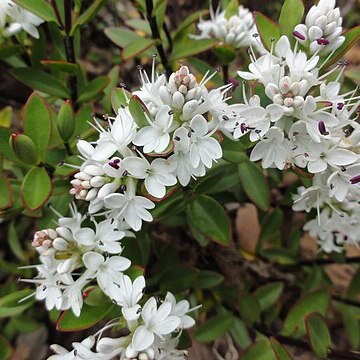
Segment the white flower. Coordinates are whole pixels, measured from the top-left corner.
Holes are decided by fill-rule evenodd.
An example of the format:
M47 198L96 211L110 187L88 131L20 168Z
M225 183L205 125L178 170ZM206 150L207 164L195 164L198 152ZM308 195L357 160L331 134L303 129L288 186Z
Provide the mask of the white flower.
M155 204L145 197L137 196L135 192L135 184L133 181L129 181L123 194L118 193L107 195L104 200L105 206L109 209L113 210L112 215L120 220L124 219L129 226L136 231L140 230L142 222L142 220L150 222L153 219L151 214L146 210L154 208Z
M268 168L274 165L279 169L283 169L286 163L287 156L288 150L288 141L284 137L284 132L280 129L276 127L272 127L260 140L255 146L252 151L250 156L250 160L253 161L262 160L262 168Z
M330 128L335 127L338 123L338 119L332 114L326 111L321 109L317 109L317 105L315 99L311 96L307 96L303 105L300 111L295 114L299 119L305 123L307 132L315 142L320 143L323 137L329 134L327 130Z
M0 28L4 28L5 24L6 14L10 17L12 21L9 26L6 30L6 35L13 35L17 33L22 30L22 29L35 38L39 39L39 33L36 27L45 22L42 19L17 5L11 0L1 0L0 11Z
M145 350L153 344L155 340L155 334L161 338L164 335L170 334L173 331L180 325L181 321L177 316L172 316L170 315L172 308L171 304L168 302L163 302L157 309L157 304L155 298L151 297L145 304L142 310L141 315L145 325L140 325L135 331L132 340L132 348L137 351Z
M166 160L161 158L157 158L150 163L146 159L137 157L129 157L123 160L124 166L130 175L135 178L140 179L145 179L144 182L145 187L149 194L157 198L163 198L166 193L166 186L172 186L176 184L176 177L171 173L176 169L176 164L169 160Z
M112 289L117 285L113 284L116 283L122 275L122 272L129 268L131 264L131 261L124 257L118 256L113 256L105 258L104 256L98 253L94 252L88 252L83 255L83 260L85 267L94 273L93 277L96 277L98 284L103 291L107 294L111 295Z
M100 136L97 142L98 144L95 148L92 158L98 161L102 161L109 158L117 151L124 156L128 155L130 151L127 147L135 137L136 133L136 124L133 119L128 108L120 108L118 114L113 122L108 121L109 127L109 131L105 130L99 123L97 123Z
M95 247L104 252L107 252L113 254L119 253L123 250L119 242L125 235L125 232L119 230L117 226L117 222L111 219L107 219L99 223L94 222L95 226L95 231L90 228L82 228L78 230L74 233L74 240L81 244L94 249Z
M197 168L201 162L208 168L212 168L212 162L222 157L222 150L220 145L216 139L211 137L213 132L209 132L209 125L205 118L201 115L197 115L190 121L190 139L191 143L190 148L190 155L191 165L195 168Z
M154 151L156 153L161 153L168 147L170 140L169 130L172 123L173 116L173 112L169 106L165 105L160 108L155 117L155 121L151 121L148 117L146 113L144 114L147 118L150 125L143 128L139 130L135 137L133 141L134 144L140 146L144 146L143 150L146 154Z
M345 40L345 36L340 36L342 32L342 19L340 15L340 9L335 7L336 0L320 0L318 4L311 7L305 19L305 24L300 24L295 27L294 34L299 41L309 46L310 52L314 53L320 50L322 54L327 54L341 46Z
M164 301L170 303L172 307L170 314L170 315L177 316L181 321L179 328L186 329L190 328L190 327L194 326L195 322L195 320L187 314L187 313L191 311L189 302L186 300L182 300L178 302L176 302L176 300L173 294L169 292L168 292L166 296Z
M206 169L203 163L199 163L197 167L192 166L190 155L190 145L189 130L183 127L180 127L175 131L173 136L174 144L174 154L170 156L169 160L176 164L176 174L178 178L181 185L186 187L189 183L192 176L194 178L204 176L206 172Z
M131 279L126 275L125 275L116 282L117 288L114 288L112 294L112 298L116 303L122 307L122 313L124 317L127 321L132 321L138 319L140 315L140 311L141 307L138 303L141 298L142 298L145 287L145 278L142 276L137 277L132 283Z
M240 6L236 15L232 15L229 19L226 18L225 11L220 12L220 8L218 8L215 13L210 5L210 20L203 20L201 19L197 26L201 33L197 36L193 35L190 37L197 39L213 38L224 42L232 46L237 49L243 47L247 47L252 44L256 46L260 46L256 41L252 35L257 31L252 13L247 9L242 6Z

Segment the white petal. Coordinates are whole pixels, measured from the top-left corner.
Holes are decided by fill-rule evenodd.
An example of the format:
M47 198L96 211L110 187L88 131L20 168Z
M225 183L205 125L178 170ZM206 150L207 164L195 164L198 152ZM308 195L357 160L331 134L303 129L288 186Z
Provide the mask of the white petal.
M83 255L83 260L84 264L89 270L96 271L99 269L100 265L102 265L104 262L104 258L101 254L93 252L88 252Z
M155 338L153 333L148 330L145 326L139 326L135 331L132 340L132 346L135 350L140 351L147 349L149 347L153 344Z

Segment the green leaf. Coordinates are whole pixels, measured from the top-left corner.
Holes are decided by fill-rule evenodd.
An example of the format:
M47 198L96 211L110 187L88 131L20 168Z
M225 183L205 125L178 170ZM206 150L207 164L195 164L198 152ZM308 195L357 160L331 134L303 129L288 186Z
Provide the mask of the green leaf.
M148 39L142 38L135 41L133 41L129 44L125 46L122 52L122 57L124 61L135 57L141 54L155 44L155 40L151 39Z
M261 13L256 11L255 10L254 14L256 26L259 32L262 42L266 47L269 51L271 47L272 39L276 41L280 38L281 34L280 33L280 29L279 25L272 20Z
M74 23L71 30L70 35L74 34L78 26L84 25L84 24L89 22L98 12L101 8L105 2L107 0L96 0L92 2L92 3L77 19Z
M0 127L9 128L10 128L11 124L11 120L13 112L12 107L10 106L6 106L0 110Z
M181 292L191 287L195 283L197 279L199 274L199 270L195 268L188 266L173 266L162 274L159 281L159 284L161 291L168 291L172 292L177 293Z
M101 76L91 81L84 87L79 95L78 100L80 103L92 100L102 91L103 91L110 81L111 80L107 77L105 76Z
M310 342L313 352L320 358L327 358L327 354L330 347L332 343L330 333L326 323L322 316L318 313L315 312L308 315L305 320L306 326L307 336Z
M96 306L91 306L85 303L82 308L80 316L76 317L71 310L67 310L60 315L56 323L56 330L66 332L78 331L82 330L87 329L93 326L103 319L109 312L115 308L114 304L107 302L103 302Z
M109 82L105 89L103 90L104 94L104 98L102 100L102 104L107 112L111 113L111 93L113 88L115 88L119 81L120 72L120 68L119 66L115 66L109 71L108 75L107 75L110 81Z
M75 129L75 115L73 109L69 100L68 100L64 102L60 108L56 119L58 132L61 137L65 142L69 140L73 134Z
M235 317L234 315L228 312L223 313L210 318L196 330L194 337L196 341L207 342L213 341L221 337L231 330L233 326Z
M287 35L290 40L294 38L292 34L296 25L300 24L304 13L304 5L302 0L286 0L283 4L280 15L279 19L279 23L281 35Z
M230 221L228 215L223 207L214 199L206 195L199 195L188 205L187 212L187 217L188 223L209 240L224 245L229 245L232 238Z
M344 74L345 74L345 76L353 81L358 85L360 85L360 73L359 69L348 69L350 70L346 70Z
M251 343L251 339L249 333L245 324L241 319L237 318L235 318L234 323L230 331L233 338L238 345L243 349L247 348Z
M277 359L271 346L270 342L267 340L262 340L257 342L245 351L246 352L242 355L241 360L277 360Z
M336 309L339 309L340 312L342 317L342 322L343 322L346 333L351 345L353 349L358 349L360 345L360 325L359 320L357 316L354 316L354 313L353 308L344 304L336 303Z
M8 230L8 243L10 248L13 253L19 260L24 261L25 261L26 257L23 250L21 246L21 243L15 227L15 222L11 222L9 227Z
M58 22L53 9L51 5L45 0L14 0L15 3L41 18L42 19L48 22L54 22L58 24Z
M9 181L7 177L1 175L0 180L0 210L2 210L11 207L13 203L13 198Z
M172 194L156 204L156 207L150 212L155 220L166 218L166 217L175 215L184 210L186 206L185 197L183 191L177 191Z
M13 354L13 349L10 343L4 336L0 335L0 359L5 360L10 359L12 352Z
M200 271L199 275L195 284L194 285L195 288L204 289L216 287L224 281L224 276L214 271L204 270L205 271Z
M283 214L282 212L278 207L271 212L267 214L266 215L261 223L261 227L260 242L264 242L271 239L275 236L281 237L281 228L283 220Z
M42 65L46 66L52 70L57 71L65 72L66 73L75 74L79 69L78 65L73 63L68 62L64 60L42 60L40 61Z
M173 62L177 60L189 57L206 51L214 47L217 43L217 41L213 39L205 39L197 40L188 38L184 38L183 41L174 43L174 47L169 59L169 62Z
M303 336L305 333L305 318L309 313L317 312L324 316L329 306L329 295L328 290L324 289L313 292L309 294L294 305L291 309L287 315L285 319L282 333L285 335L298 336Z
M284 286L282 282L274 282L262 286L256 289L253 293L253 294L256 298L258 300L261 311L264 311L268 309L276 303L279 299L283 291Z
M129 109L132 116L134 120L139 127L140 128L147 126L149 126L149 123L146 118L145 113L146 111L147 113L147 109L145 105L141 100L140 98L135 95L131 97L129 104Z
M0 46L0 59L5 59L12 56L16 56L22 54L24 50L20 45L8 45L4 44Z
M35 301L35 296L21 302L19 301L30 295L34 293L34 289L23 289L9 294L1 298L0 299L0 318L3 318L15 316L21 313L30 307Z
M123 106L128 106L128 102L129 102L132 96L132 94L128 91L123 88L113 88L111 92L111 103L113 111L117 114L120 107Z
M240 164L238 168L241 183L244 190L249 199L253 201L258 207L264 211L268 209L269 205L269 193L268 186L262 171L257 164L247 161Z
M56 97L65 98L69 98L70 96L69 90L60 82L55 78L51 75L41 70L30 68L18 68L12 70L12 74L20 81L27 85L29 87Z
M135 32L123 27L110 27L104 29L104 32L107 37L118 46L122 48L123 48L129 45L133 42L143 39L142 37Z
M277 359L278 360L293 360L293 358L284 346L277 341L274 337L271 337L270 339L270 343Z
M50 196L52 191L52 183L50 178L46 171L44 167L33 167L26 175L22 183L21 190L20 194L22 202L27 209L31 211L35 211L43 206Z
M42 97L35 93L33 93L26 102L23 113L25 134L32 139L36 146L38 154L40 160L44 160L47 152L51 135L51 128L52 124L51 119L51 114L47 104L45 102Z
M235 141L231 140L226 137L225 136L222 144L223 152L223 158L226 160L230 162L237 163L241 163L248 160L248 157L245 151L246 150L243 145L240 141Z
M182 21L177 27L173 34L173 42L175 43L180 40L181 40L184 35L184 33L193 23L198 21L201 17L206 16L209 12L209 10L205 9L207 10L201 10L194 12L193 12ZM186 33L185 36L187 36Z
M344 32L342 35L345 36L345 40L343 44L336 50L330 60L326 63L326 67L329 67L335 63L344 56L347 51L353 46L357 43L360 37L360 25L355 27L354 27Z
M244 294L240 296L239 307L239 311L242 319L248 324L253 324L259 321L260 317L260 311L261 313L260 305L257 299L254 295L250 294Z
M227 5L226 8L225 12L225 16L228 20L231 16L236 15L237 15L239 10L239 4L238 0L229 0Z

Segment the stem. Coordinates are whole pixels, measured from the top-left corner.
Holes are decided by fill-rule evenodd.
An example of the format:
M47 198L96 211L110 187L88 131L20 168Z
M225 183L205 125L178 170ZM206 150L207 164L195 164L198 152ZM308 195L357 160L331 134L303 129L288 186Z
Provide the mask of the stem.
M74 155L73 154L71 150L71 148L68 142L65 142L64 145L68 156Z
M313 352L308 342L298 339L289 337L274 333L262 325L257 323L254 327L257 331L269 338L273 337L281 343L287 345L298 347ZM329 348L327 359L344 360L360 360L360 352L344 351Z
M157 24L156 17L152 16L153 6L153 1L151 0L146 0L146 14L151 30L152 34L152 38L156 41L156 47L160 57L161 61L162 64L166 72L168 78L171 74L171 70L169 66L166 54L161 42L161 39L159 30Z
M64 29L66 34L64 40L65 49L67 61L70 63L76 64L75 54L74 47L74 41L73 36L70 36L71 26L72 20L72 0L65 0L64 3L65 22ZM69 80L71 96L71 101L75 111L78 109L77 102L77 79L76 75L70 75Z
M332 299L339 302L349 305L357 307L360 307L360 302L355 300L343 298L338 296L333 295L335 296L332 296Z
M320 265L339 264L343 264L360 263L360 256L356 256L354 257L346 257L343 262L338 262L332 259L324 259L322 258L318 259L314 259L304 260L300 261L295 264L289 266L307 266Z
M173 48L173 44L172 40L171 35L165 21L164 20L163 29L165 34L168 41L169 47L169 53L172 53Z
M227 64L225 64L222 66L223 74L224 85L227 85L229 82L229 65Z
M61 28L64 29L64 25L61 17L60 14L56 1L57 0L51 0L51 4L54 10L55 15L59 23Z

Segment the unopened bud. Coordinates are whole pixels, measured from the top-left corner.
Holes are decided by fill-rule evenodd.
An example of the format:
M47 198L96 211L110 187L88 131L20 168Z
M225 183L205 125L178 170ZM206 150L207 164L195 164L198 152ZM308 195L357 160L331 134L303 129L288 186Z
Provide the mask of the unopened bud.
M75 117L74 112L71 105L69 101L66 101L60 108L57 118L57 126L59 133L61 137L64 141L68 141L73 134L74 133L75 125Z
M18 133L13 133L10 137L9 141L12 148L17 158L21 161L27 164L36 165L38 164L38 158L36 146L32 139L24 134Z

